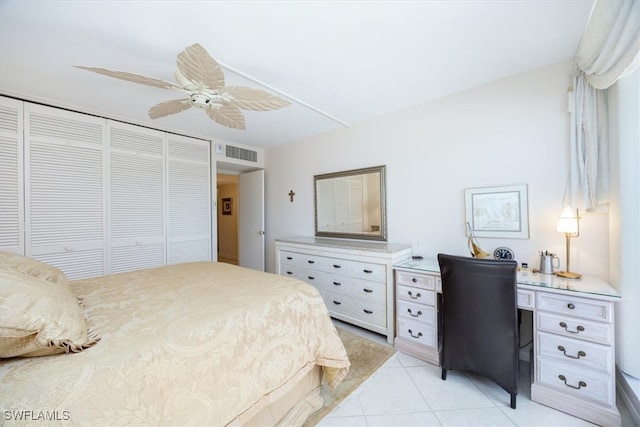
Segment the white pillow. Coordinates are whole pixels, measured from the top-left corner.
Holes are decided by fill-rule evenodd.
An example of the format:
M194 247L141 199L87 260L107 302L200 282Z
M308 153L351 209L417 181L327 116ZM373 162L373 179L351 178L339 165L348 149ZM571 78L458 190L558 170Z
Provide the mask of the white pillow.
M0 251L0 270L4 270L15 271L27 275L43 279L60 286L65 287L70 290L69 280L64 273L57 268L53 266L22 255L11 252L4 251Z
M81 351L96 344L99 339L89 335L86 319L78 300L69 287L60 286L39 277L35 277L12 270L0 269L0 358L38 356Z

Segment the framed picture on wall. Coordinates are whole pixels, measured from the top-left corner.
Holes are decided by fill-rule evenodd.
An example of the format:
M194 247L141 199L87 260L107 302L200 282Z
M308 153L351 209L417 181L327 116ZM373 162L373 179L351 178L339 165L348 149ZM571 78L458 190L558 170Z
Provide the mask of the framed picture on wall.
M225 215L232 215L232 198L223 198L222 201L222 214Z
M476 237L505 238L516 238L529 239L527 188L526 184L508 186L465 189L466 219Z

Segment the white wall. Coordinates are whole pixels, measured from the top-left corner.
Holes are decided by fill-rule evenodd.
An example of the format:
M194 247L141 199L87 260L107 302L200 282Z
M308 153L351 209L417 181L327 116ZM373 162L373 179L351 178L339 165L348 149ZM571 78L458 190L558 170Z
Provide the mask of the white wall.
M610 155L611 187L610 216L610 254L611 284L618 289L623 296L623 300L618 304L616 338L619 350L616 354L618 366L626 373L640 379L640 357L638 353L640 346L640 313L638 309L640 305L640 238L640 151L640 68L634 73L620 80L609 89L610 131L611 151Z
M559 254L564 268L564 236L554 230L561 210L567 172L568 140L568 119L566 99L571 63L563 62L505 79L378 119L295 143L278 146L265 152L266 192L267 271L275 271L274 239L289 236L314 235L313 175L378 165L387 165L387 198L389 242L412 244L414 253L433 258L440 252L468 255L464 227L465 219L464 188L526 183L529 187L530 240L479 238L480 247L491 252L498 246L508 246L514 250L518 261L538 267L538 250L548 250ZM608 215L583 215L581 237L572 240L572 271L608 277ZM291 189L297 194L291 203L287 194Z

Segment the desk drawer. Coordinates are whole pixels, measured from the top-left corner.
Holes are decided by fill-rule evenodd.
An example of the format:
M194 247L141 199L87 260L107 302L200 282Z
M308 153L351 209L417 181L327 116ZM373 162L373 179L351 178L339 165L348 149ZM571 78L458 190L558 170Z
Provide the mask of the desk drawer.
M431 347L435 347L436 343L436 329L432 324L427 324L401 317L398 320L398 336L411 342L422 345Z
M537 308L539 310L549 311L558 314L563 314L574 317L578 317L591 320L606 322L611 322L611 317L612 303L609 302L570 296L545 293L538 293Z
M527 290L517 290L517 302L518 308L532 311L535 307L535 292Z
M422 323L433 325L435 324L435 310L433 306L427 306L406 301L397 300L398 316Z
M397 299L402 300L433 306L435 305L435 292L430 290L423 289L401 285L397 285Z
M435 289L436 278L431 275L419 274L415 274L410 272L400 271L396 271L396 278L397 284L402 285L407 285L421 288L431 290Z
M596 370L608 375L613 375L613 351L612 347L591 343L584 341L542 332L538 332L538 343L536 349L539 356L560 361L568 364L583 371Z
M614 381L607 375L603 375L590 370L576 369L569 364L544 358L540 358L537 365L538 370L537 375L537 380L540 384L552 387L564 393L611 407L615 399L615 391L613 388Z
M558 315L537 311L537 330L544 331L576 339L585 340L611 346L613 338L611 325L589 321L584 319L573 318L569 316Z

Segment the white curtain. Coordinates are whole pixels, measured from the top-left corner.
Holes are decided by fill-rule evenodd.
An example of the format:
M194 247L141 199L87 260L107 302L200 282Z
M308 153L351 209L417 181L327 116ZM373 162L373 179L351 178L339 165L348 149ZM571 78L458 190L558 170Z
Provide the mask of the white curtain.
M607 98L606 89L627 73L632 71L640 64L640 0L613 1L609 0L597 0L588 24L575 56L576 68L573 78L569 101L569 109L571 116L569 178L565 195L564 205L590 211L603 210L607 207L609 196L609 157Z

